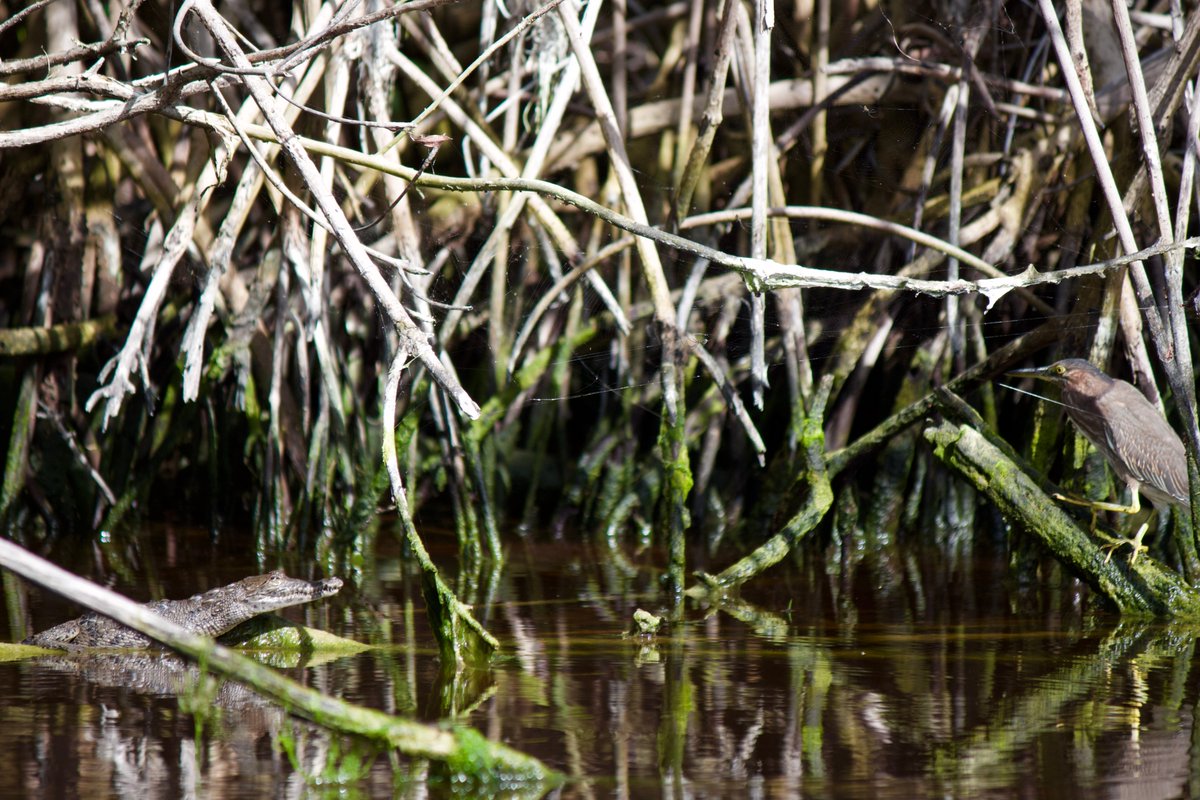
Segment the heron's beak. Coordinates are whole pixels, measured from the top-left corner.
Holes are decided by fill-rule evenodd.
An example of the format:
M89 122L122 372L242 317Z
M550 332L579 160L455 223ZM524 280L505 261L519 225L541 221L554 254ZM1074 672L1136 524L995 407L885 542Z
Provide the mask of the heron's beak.
M1028 368L1006 371L1004 374L1008 376L1019 377L1031 377L1037 379L1049 379L1047 373L1048 367L1037 367L1035 368Z

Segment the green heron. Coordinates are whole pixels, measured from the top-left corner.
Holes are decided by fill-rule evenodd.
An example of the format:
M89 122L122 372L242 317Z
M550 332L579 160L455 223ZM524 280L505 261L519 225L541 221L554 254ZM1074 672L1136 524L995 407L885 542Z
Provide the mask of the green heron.
M1144 492L1161 514L1171 506L1186 506L1189 501L1189 485L1185 448L1180 438L1152 403L1130 383L1109 376L1087 361L1080 359L1064 359L1042 368L1012 371L1008 374L1039 378L1060 386L1062 402L1070 419L1083 435L1107 460L1133 495L1128 507L1115 503L1078 500L1057 495L1058 499L1103 510L1135 514L1141 509L1139 493ZM1145 549L1142 540L1149 525L1148 519L1132 539L1118 541L1113 549L1129 542L1134 550L1131 562Z

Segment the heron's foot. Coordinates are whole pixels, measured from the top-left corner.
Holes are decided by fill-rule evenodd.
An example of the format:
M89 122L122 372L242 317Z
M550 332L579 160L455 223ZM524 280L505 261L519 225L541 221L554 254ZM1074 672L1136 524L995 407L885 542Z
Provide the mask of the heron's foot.
M1101 545L1101 549L1107 551L1107 555L1105 559L1105 564L1109 563L1114 553L1125 545L1129 545L1133 548L1133 552L1129 558L1129 563L1132 564L1136 562L1138 556L1141 552L1148 551L1147 546L1136 543L1134 539L1120 539L1113 542Z
M1132 547L1133 551L1129 559L1131 565L1135 563L1139 555L1143 552L1148 552L1148 547L1141 543L1149 526L1147 520L1139 529L1136 535L1129 539L1118 538L1116 539L1110 539L1109 543L1101 545L1101 549L1107 550L1108 554L1105 560L1105 564L1109 563L1114 553L1123 546L1128 545Z

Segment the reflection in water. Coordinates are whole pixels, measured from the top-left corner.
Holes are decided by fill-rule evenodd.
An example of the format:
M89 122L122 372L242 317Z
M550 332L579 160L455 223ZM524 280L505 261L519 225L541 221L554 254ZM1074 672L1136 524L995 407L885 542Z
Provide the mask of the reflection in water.
M500 574L477 580L476 607L505 649L491 671L457 675L440 673L414 578L395 555L378 555L331 609L296 609L291 617L388 647L316 666L280 665L294 677L353 702L431 720L453 714L490 736L537 756L574 777L562 797L962 797L1030 795L1062 797L1180 797L1200 792L1200 739L1193 721L1199 693L1194 629L1129 623L1079 610L1079 590L1070 584L1030 596L987 573L923 582L921 593L908 591L903 580L883 586L865 564L833 579L781 563L772 579L717 607L692 604L657 635L623 636L637 607L662 613L652 571L635 558L616 561L586 547L526 542ZM450 790L421 764L393 764L387 755L292 719L238 686L202 681L196 671L157 653L132 658L54 656L0 665L0 797L298 797L320 792L364 796L441 796ZM36 592L19 598L10 593L9 608L30 609L0 634L10 640L71 613ZM200 589L184 572L159 577L178 594Z

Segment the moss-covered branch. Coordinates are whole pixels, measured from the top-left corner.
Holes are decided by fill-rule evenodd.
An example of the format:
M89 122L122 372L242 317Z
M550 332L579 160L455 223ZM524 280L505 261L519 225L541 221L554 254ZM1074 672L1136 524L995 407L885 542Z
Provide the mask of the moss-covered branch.
M42 356L65 352L75 352L88 347L102 337L111 336L116 332L116 317L111 314L95 319L58 324L48 327L36 327L13 328L0 330L0 356Z
M1124 613L1149 614L1159 616L1200 617L1200 593L1152 558L1143 558L1131 565L1123 559L1108 559L1104 550L1009 457L972 426L941 423L927 428L924 433L938 458L962 475L996 504L1008 519L1021 525L1039 540L1050 553Z

